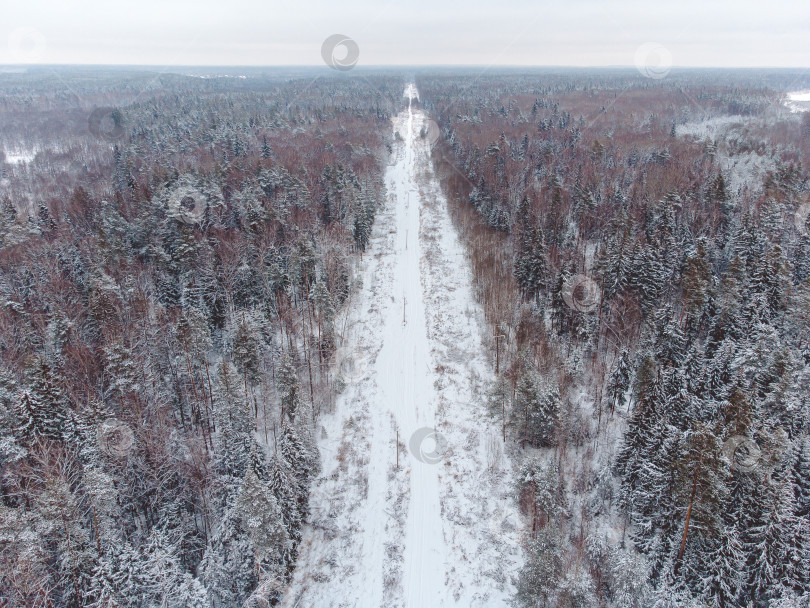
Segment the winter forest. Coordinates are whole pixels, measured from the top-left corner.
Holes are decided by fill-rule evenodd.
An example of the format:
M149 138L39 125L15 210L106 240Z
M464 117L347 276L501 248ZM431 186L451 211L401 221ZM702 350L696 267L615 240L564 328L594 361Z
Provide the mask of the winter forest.
M553 608L809 608L810 596L810 106L790 94L810 87L810 75L796 70L676 69L659 79L628 69L361 69L346 71L283 68L231 71L45 67L0 73L0 608L474 607Z

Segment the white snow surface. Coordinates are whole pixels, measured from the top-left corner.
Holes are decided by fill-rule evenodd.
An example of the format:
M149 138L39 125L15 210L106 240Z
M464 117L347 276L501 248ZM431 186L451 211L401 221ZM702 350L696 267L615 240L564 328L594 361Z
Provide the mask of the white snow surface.
M408 98L410 102L414 99L419 99L419 95L418 90L414 84L410 83L405 89L404 96Z
M794 101L810 101L810 91L806 90L802 91L789 92L787 95L789 100Z
M715 138L719 137L729 132L734 129L742 129L748 124L756 122L756 118L748 116L736 115L722 115L682 124L676 126L676 133L680 136L691 136L698 139Z
M12 165L24 163L29 163L34 160L37 152L36 150L26 151L28 150L19 150L13 151L7 150L5 153L5 162Z
M417 136L429 118L410 106L393 119L393 128L401 135L385 178L389 189L386 207L379 212L369 248L361 263L362 286L352 302L341 357L353 359L352 375L333 412L321 417L319 430L323 469L312 488L310 522L304 529L296 570L282 604L288 608L506 606L522 559L513 470L501 439L499 424L486 415L483 394L492 378L491 353L482 345L484 318L472 292L470 269L430 163L428 144ZM411 100L419 97L415 85L409 85L404 96ZM412 438L427 435L420 445Z
M793 113L798 113L808 111L810 111L810 90L798 91L788 92L785 104Z

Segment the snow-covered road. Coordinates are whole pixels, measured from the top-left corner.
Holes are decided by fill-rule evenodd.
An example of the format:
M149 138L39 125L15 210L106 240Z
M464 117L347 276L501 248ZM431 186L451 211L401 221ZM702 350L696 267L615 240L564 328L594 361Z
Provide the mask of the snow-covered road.
M385 178L389 193L386 208L379 213L372 240L361 266L362 286L354 299L341 355L341 368L349 385L337 401L335 412L321 417L319 435L324 467L312 490L310 523L304 530L297 568L283 604L288 607L380 607L505 606L520 560L518 513L511 493L513 476L495 423L485 415L483 393L491 378L491 365L482 342L483 316L473 297L470 272L431 166L429 144L421 137L428 118L409 102L419 95L412 84L406 91L408 108L395 117L393 128L401 135Z

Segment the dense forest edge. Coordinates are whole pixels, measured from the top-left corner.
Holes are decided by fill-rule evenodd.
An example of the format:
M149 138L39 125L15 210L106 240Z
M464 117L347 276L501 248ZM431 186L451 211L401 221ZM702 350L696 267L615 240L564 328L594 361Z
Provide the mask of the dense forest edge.
M62 77L2 75L3 148L32 151L28 162L4 161L0 218L0 472L0 595L3 606L263 606L277 604L295 564L302 525L307 520L309 484L320 467L313 426L321 411L329 411L346 380L340 370L342 320L355 287L354 265L365 249L383 189L382 174L390 152L390 115L404 88L399 79L237 82L165 75L68 74Z
M810 449L808 407L810 271L809 199L810 116L783 108L785 88L797 84L793 76L774 81L748 73L719 79L697 72L659 80L613 77L490 75L470 85L468 78L418 78L423 103L435 118L434 156L458 226L468 247L479 299L484 303L501 372L487 399L495 422L520 446L520 482L515 494L526 520L526 564L518 577L517 606L808 606L810 586Z

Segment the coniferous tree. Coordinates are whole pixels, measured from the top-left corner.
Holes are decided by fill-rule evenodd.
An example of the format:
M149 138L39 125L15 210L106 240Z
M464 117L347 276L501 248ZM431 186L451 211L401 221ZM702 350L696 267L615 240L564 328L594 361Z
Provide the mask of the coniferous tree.
M300 529L302 524L301 513L299 506L298 480L289 468L288 462L279 456L276 456L271 460L268 473L268 485L276 498L281 512L283 522L290 542L285 557L285 563L292 563L295 558L298 544L301 538L301 533Z
M252 468L248 468L235 504L235 509L241 520L254 551L254 557L259 579L282 581L286 555L288 551L289 539L283 520L279 504L270 486L258 478ZM281 590L279 585L272 598L264 598L268 600L278 600Z
M258 581L258 574L255 561L255 550L248 535L242 525L242 516L234 504L227 505L218 525L213 531L200 566L201 578L208 592L209 599L214 605L227 606L239 606L248 598Z
M29 441L40 437L57 440L62 439L68 419L67 404L58 379L48 362L43 357L39 357L31 370L29 380L29 387L23 392L18 407L17 415L19 422L18 432Z
M518 606L529 608L537 606L553 606L558 593L561 580L564 570L562 538L558 530L553 526L546 526L531 541L527 551L527 558L518 578L515 598Z
M310 482L316 472L317 462L313 454L313 450L309 449L299 436L299 433L294 426L287 424L283 429L279 443L279 450L295 480L299 515L302 521L306 521L309 511L308 502Z
M617 406L623 407L626 401L627 393L630 388L632 369L627 350L623 350L616 366L610 377L607 389L607 398L612 412Z
M707 304L708 292L711 285L711 273L704 245L699 243L694 254L686 259L682 272L682 286L684 306L689 314L693 316L701 314L703 307Z
M514 272L518 284L526 296L538 299L546 287L547 276L546 261L546 248L542 232L529 214L528 200L524 197L517 211L517 242L518 248L515 255Z
M214 411L218 436L215 459L219 473L232 480L242 478L248 464L254 440L253 436L254 424L252 412L245 396L243 379L238 376L236 371L230 363L223 361L219 367L214 395Z
M276 375L276 386L279 394L282 412L289 420L294 421L301 404L301 385L291 357L285 353L282 357L277 368Z
M252 384L257 383L261 375L260 362L261 341L260 330L252 319L242 314L237 322L233 338L232 349L233 360L240 375Z
M810 439L806 435L801 442L797 441L798 447L797 453L793 467L793 484L796 503L796 515L810 520Z
M744 594L744 600L754 601L756 605L765 605L770 601L778 599L794 586L797 574L794 570L797 562L792 554L791 537L796 531L796 522L794 512L795 500L792 489L785 482L774 481L760 485L759 500L754 517L745 533L746 551L748 556L747 577Z
M518 381L515 400L513 406L514 414L520 421L520 433L521 441L537 447L549 447L555 444L558 430L561 405L561 401L558 389L548 381L542 378L538 372L532 368L527 368Z

